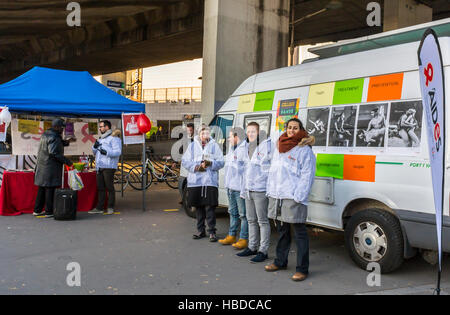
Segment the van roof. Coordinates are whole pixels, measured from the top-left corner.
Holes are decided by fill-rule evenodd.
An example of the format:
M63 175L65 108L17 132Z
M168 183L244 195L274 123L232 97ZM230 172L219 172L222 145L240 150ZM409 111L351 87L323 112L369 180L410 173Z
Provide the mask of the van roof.
M308 51L317 55L322 59L375 49L413 42L420 41L424 33L428 28L432 28L439 37L443 37L450 36L450 18L445 19L404 28L355 39L339 41L337 43L326 45L320 47L310 48Z
M237 96L269 91L305 86L322 83L353 79L394 73L414 71L418 71L418 60L417 53L424 30L431 26L438 29L440 36L439 40L441 47L444 66L450 66L450 18L440 21L431 23L377 35L375 39L371 38L369 42L359 39L339 43L321 48L323 56L328 55L331 49L335 51L340 47L349 47L356 50L352 45L360 46L360 51L342 54L295 66L277 69L253 75L242 83L232 96ZM385 45L375 49L369 47L379 42L373 40L385 41ZM408 38L414 42L401 43ZM361 49L365 44L369 49Z

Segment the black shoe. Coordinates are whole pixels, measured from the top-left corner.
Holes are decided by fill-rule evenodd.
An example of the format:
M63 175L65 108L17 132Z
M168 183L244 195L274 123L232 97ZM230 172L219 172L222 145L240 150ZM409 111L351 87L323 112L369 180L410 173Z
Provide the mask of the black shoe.
M209 239L210 242L214 242L213 243L218 241L218 240L215 234L210 234Z
M45 218L54 218L54 215L52 214L45 214Z
M253 251L248 248L244 250L244 251L237 254L236 255L240 257L247 257L257 255L257 251Z
M203 233L195 234L193 235L193 239L198 240L206 237L206 233L205 232L201 232Z
M250 260L252 261L250 262L257 263L264 262L267 258L268 260L268 255L261 252L258 252L256 256Z

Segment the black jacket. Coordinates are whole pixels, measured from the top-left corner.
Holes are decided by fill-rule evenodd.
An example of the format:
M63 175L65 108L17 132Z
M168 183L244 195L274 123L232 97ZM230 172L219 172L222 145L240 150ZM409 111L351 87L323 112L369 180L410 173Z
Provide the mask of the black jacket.
M35 172L35 178L34 182L36 186L45 187L61 187L62 183L62 170L63 164L72 165L71 161L64 157L64 146L68 146L68 142L62 140L61 134L51 128L50 130L45 131L41 138L36 167Z

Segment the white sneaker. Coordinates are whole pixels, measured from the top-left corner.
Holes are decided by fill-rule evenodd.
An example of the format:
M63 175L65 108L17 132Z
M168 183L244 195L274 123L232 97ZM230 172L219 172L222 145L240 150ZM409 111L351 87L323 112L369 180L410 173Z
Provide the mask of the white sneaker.
M109 208L105 214L108 215L113 215L115 213L114 209L110 208Z
M95 209L92 210L87 213L92 214L103 214L104 212L105 211L99 210L95 208Z

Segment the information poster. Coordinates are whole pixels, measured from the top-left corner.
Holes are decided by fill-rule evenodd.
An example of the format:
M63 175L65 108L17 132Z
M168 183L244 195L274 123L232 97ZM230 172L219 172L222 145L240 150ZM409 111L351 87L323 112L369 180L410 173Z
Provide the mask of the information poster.
M39 134L40 122L40 121L31 120L27 120L19 119L18 122L18 131L23 133L27 133L34 134L34 135Z
M349 80L336 82L333 100L333 105L349 104L360 103L362 99L365 78L360 78L362 79Z
M38 121L39 125L38 133L34 134L27 132L19 131L19 121L15 119L11 122L12 139L13 155L30 155L35 156L38 154L41 137L45 130L43 121ZM64 154L68 156L75 155L92 154L92 146L99 137L98 133L95 135L90 135L88 122L79 122L74 124L74 135L77 141L64 148Z
M258 93L256 94L255 103L253 110L254 112L265 111L271 111L273 107L273 103L275 94L275 91L271 91L269 92L264 92Z
M123 132L124 130L123 142L125 145L134 144L141 144L145 143L145 135L141 133L140 132L137 123L138 119L141 114L137 114L123 114L122 116Z
M337 83L333 82L332 83L328 83L313 85L310 87L310 91L307 106L310 107L327 106L332 105L334 96L335 84Z
M298 118L300 99L291 99L289 100L281 100L278 105L276 124L276 127L278 131L282 132L285 128L285 123L291 119L294 118Z
M316 165L316 176L321 177L330 177L340 179L344 179L344 155L334 154L318 154Z
M371 156L349 155L344 155L344 180L360 181L369 182L375 182L375 170L376 156Z
M238 113L244 113L253 112L253 110L256 98L256 94L253 94L249 95L244 95L239 97L238 108Z
M368 94L367 102L372 102L390 100L397 100L401 99L403 86L404 73L399 73L395 74L387 75L371 77L370 80Z

